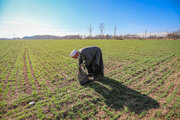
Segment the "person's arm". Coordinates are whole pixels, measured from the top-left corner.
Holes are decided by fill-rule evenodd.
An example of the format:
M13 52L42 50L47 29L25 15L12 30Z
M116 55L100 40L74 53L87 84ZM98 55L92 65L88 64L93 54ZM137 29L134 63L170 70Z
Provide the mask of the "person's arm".
M81 53L81 57L83 64L88 65L90 64L92 60L89 54L83 53Z
M83 53L81 53L79 60L79 65L82 64L89 65L92 61L92 57L90 55Z
M83 60L81 56L80 55L79 62L79 67L83 62Z
M89 65L92 61L92 59L88 58L87 57L84 63L85 65Z

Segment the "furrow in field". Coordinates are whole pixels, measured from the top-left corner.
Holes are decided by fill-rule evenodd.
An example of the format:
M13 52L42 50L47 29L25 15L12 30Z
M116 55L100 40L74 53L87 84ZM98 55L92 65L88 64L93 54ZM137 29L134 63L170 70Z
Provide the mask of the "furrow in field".
M146 79L148 77L149 77L155 73L160 69L160 64L153 64L153 65L148 67L147 69L143 69L143 71L140 71L135 74L139 75L138 79L131 81L130 84L135 85L140 83ZM165 60L163 64L165 64L169 62L170 62L171 59L167 59L166 62Z
M4 59L3 58L7 57L9 54L6 54L10 51L9 50L13 49L14 46L11 46L14 44L9 44L11 45L5 45L4 47L0 47L2 48L0 51L2 52L0 52L2 56L1 56L0 61ZM2 55L2 54L3 54L4 55Z
M18 97L19 95L20 94L18 88L19 90L18 86L19 84L17 83L19 82L18 79L19 74L18 76L19 70L19 66L16 72L16 75L15 80L16 78L15 84L15 88L14 95L12 95Z
M25 87L24 73L24 56L23 58L24 54L24 50L22 47L20 54L19 63L19 67L18 80L18 84L19 86L18 87L20 95L26 94L25 91L26 88Z
M124 78L123 83L126 84L131 84L136 85L133 83L137 83L135 84L142 82L144 77L145 79L147 76L151 76L149 75L153 72L149 70L151 69L154 68L152 69L156 69L159 67L157 66L156 68L157 63L153 65L149 67L149 66L145 68L144 68L141 70L132 74L128 77L128 75L124 73L121 72L120 76L121 75L122 76L123 74L123 80ZM119 76L117 75L114 77L116 78ZM168 57L170 58L173 56ZM139 65L134 66L136 67ZM119 78L122 79L122 77ZM164 59L163 61L165 62Z
M9 104L12 100L14 100L18 97L17 93L18 95L17 90L18 92L18 83L17 79L18 79L19 65L19 50L18 53L15 64L14 65L13 70L10 76L9 83L11 82L11 85L8 87L10 87L8 91L8 93L6 97L6 102L7 100Z
M44 61L46 65L47 64L49 67L53 68L53 69L56 73L60 74L60 77L61 75L64 79L65 80L70 80L74 78L71 77L61 69L60 68L58 69L54 67L55 65L54 64L50 64L49 62ZM59 71L58 72L58 70L59 70Z
M3 98L0 98L1 99L5 99L7 94L8 94L9 88L11 85L10 84L11 80L9 80L9 78L14 67L15 61L16 63L17 55L16 58L15 56L13 60L10 68L6 70L7 76L6 76L4 81L2 81L3 83L3 90L2 88L3 93L2 91L3 95L0 96ZM8 67L7 66L7 68L8 68Z
M72 62L72 58L68 59L70 58L67 58L67 56L62 56L61 54L57 54L56 52L56 55L53 51L52 54L50 54L51 52L49 54L48 50L41 50L37 49L36 51L38 51L40 55L41 54L45 54L46 56L46 58L50 58L51 61L50 62L56 63L56 66L59 66L61 68L66 68L67 67L73 70L78 70L73 66L71 65L74 65L76 61L73 60ZM68 63L71 61L71 64ZM70 74L69 72L68 74Z
M158 88L156 88L153 92L158 94L155 94L151 93L150 96L154 96L152 97L159 101L160 101L162 105L166 100L168 96L169 97L177 87L178 81L178 77L175 75L180 75L180 71L179 73L174 73L167 77L167 81L162 87Z
M174 111L172 107L173 106L177 103L176 98L178 98L179 94L178 92L180 84L179 80L180 72L175 72L175 73L168 77L167 79L171 79L171 83L169 84L168 82L165 86L167 85L168 87L162 91L165 92L163 93L162 92L159 96L155 96L158 101L160 104L160 108L155 110L150 110L147 115L148 116L152 117L150 118L154 118L158 119L156 117L164 118L169 115L168 114L172 113L171 119L175 119L176 118L172 118L174 113L170 112L173 111ZM173 85L169 87L169 86L172 82L173 84ZM163 95L165 93L165 96ZM168 119L170 119L169 117ZM160 113L162 114L159 114Z
M178 51L169 45L175 46L176 41L161 41L163 42L147 40L149 41L115 41L113 40L108 42L105 40L102 41L82 40L83 42L75 40L70 41L58 40L21 40L15 42L9 47L8 51L4 50L0 52L0 57L4 56L3 60L0 60L0 86L3 86L0 89L0 96L2 100L0 111L0 118L5 119L84 119L140 119L144 120L149 119L153 120L158 119L178 119L179 113L180 75L180 60ZM69 51L73 48L78 48L87 45L96 45L102 48L104 53L105 77L82 86L79 85L78 79L76 74L77 70L77 61L69 57ZM6 48L12 42L8 41L8 43L0 44L0 47ZM28 104L34 100L35 105L30 105ZM7 76L9 75L6 85L2 83L7 81ZM16 55L17 57L16 62L13 64ZM25 91L30 88L31 92ZM20 54L18 57L16 53ZM5 53L8 53L5 57ZM6 86L4 91L4 85Z
M44 61L45 64L52 68L53 68L54 72L55 72L61 75L64 79L64 80L68 80L66 79L70 78L65 72L64 74L64 70L63 72L61 69L59 69L57 70L53 65L48 62ZM40 57L39 60L42 60ZM58 70L59 70L61 71L59 72Z
M64 71L61 70L61 73L59 73L59 71L58 70L60 70L60 69L57 70L57 68L54 67L55 65L53 65L48 62L44 61L44 64L41 62L41 64L44 66L44 64L46 64L46 69L53 70L55 73L52 74L50 72L47 72L50 73L52 77L53 75L54 74L54 76L57 76L57 79L59 81L59 80L57 75L60 74L60 76L59 76L60 77L60 76L63 76L65 78L64 80L67 81L67 82L65 82L63 81L61 82L62 84L61 85L69 85L67 80L70 80L70 81L74 79L65 73ZM38 61L43 61L42 58L39 57L37 57ZM55 75L55 74L57 74ZM51 59L50 59L51 60ZM60 87L60 86L59 86Z
M56 113L54 116L55 119L58 119L63 118L68 119L69 116L69 118L73 119L72 118L78 119L83 118L89 119L87 118L92 117L95 115L95 112L97 110L93 109L93 105L94 107L95 105L99 100L98 98L94 98L92 99L86 99L81 102L80 101L76 103L71 105L71 106L66 108L66 109ZM72 114L73 117L71 118L71 115L71 114L68 114L69 112L72 113L74 113L74 115ZM86 113L86 112L90 111L88 112L92 114L92 115ZM93 110L94 112L92 112ZM84 113L84 117L83 115Z
M5 50L5 52L3 52L4 54L0 59L0 68L4 67L2 68L4 68L8 65L6 64L10 64L7 62L11 61L11 60L13 57L14 53L17 53L19 51L16 49L14 49L14 46L8 46L8 48L3 50ZM1 74L1 70L0 72ZM1 50L1 52L2 52L2 51ZM13 54L13 55L12 56L12 54ZM2 65L2 63L3 63L3 64Z
M41 70L40 71L43 76L44 80L45 78L46 83L51 89L52 90L57 88L57 86L53 84L52 83L52 82L54 78L52 78L51 74L47 69L45 65L43 64L41 60L39 60L36 53L34 53L34 58L35 56L36 63L39 63L37 64Z
M123 64L119 64L118 61L113 62L115 64L112 66L112 68L108 68L110 71L108 74L106 74L108 77L116 76L116 75L121 74L122 70L126 69L127 70L127 67L126 66L131 65L131 66L135 66L136 65L136 62L124 61ZM105 68L106 70L107 68ZM112 63L111 63L112 64ZM106 66L105 66L106 67Z
M75 80L74 79L68 75L63 71L59 69L58 70L56 68L52 67L54 66L48 63L47 64L45 60L44 63L45 64L41 63L42 65L46 64L47 68L46 67L47 70L51 68L51 70L52 68L55 75L56 73L56 78L57 76L56 81L56 82L58 86L59 87L63 87L67 85L71 85L73 83L71 82ZM51 76L55 76L52 74L48 71L48 74L49 72ZM63 76L64 79L58 77ZM60 76L57 75L61 74L60 75ZM59 70L60 70L60 72L58 71ZM40 61L40 58L39 59ZM55 77L54 78L55 80ZM60 82L62 83L59 83Z
M148 80L149 79L158 77L160 74L159 73L162 69L166 69L166 66L163 66L159 64L155 65L155 67L153 64L152 68L151 66L149 71L147 71L147 73L145 75L140 77L140 79L134 80L132 83L133 87L134 85L136 89L137 88L141 85L144 85L146 82L146 84L149 83ZM168 60L162 64L170 64L171 63L171 59Z
M132 68L127 67L129 66L124 66L121 70L120 68L118 72L117 70L115 74L112 74L114 75L110 77L115 78L116 78L120 80L122 80L120 81L124 83L127 82L131 82L128 80L131 80L137 76L138 75L143 74L146 70L147 72L147 68L140 69L138 72L135 72L133 69L141 64L136 64L130 67Z
M4 60L6 62L2 62L4 63L0 65L0 68L2 68L0 72L1 75L2 69L6 67L8 63L7 64L8 60L10 61L12 58L13 57L9 57L9 59Z
M24 91L29 94L32 92L32 86L30 84L27 73L27 67L26 58L27 50L25 49L23 57L23 64L24 62L23 70L23 74L25 85L24 83L25 88Z
M37 62L35 58L35 60L37 65L37 67L40 73L39 78L40 76L40 80L44 80L47 86L46 89L49 90L49 88L52 92L56 87L51 83L49 75L46 73L45 72L43 67L39 62L38 64L38 60Z
M50 79L50 81L56 80L55 81L57 86L58 82L58 81L57 77L56 79L54 75L53 77L53 75L49 70L46 63L46 66L45 63L44 64L41 60L40 62L41 64L45 70L49 75L48 75ZM40 60L39 58L38 60Z
M149 94L153 92L154 93L156 93L156 90L160 89L161 86L164 85L167 79L167 77L172 75L173 73L172 69L174 69L174 67L173 66L175 65L177 64L173 63L171 65L174 65L171 67L169 68L168 69L165 65L164 68L159 71L155 77L151 78L149 82L147 83L142 84L141 87L138 88L142 90L140 91L143 91L147 93L145 94ZM147 90L148 88L148 92Z
M112 61L114 62L110 61L109 62L105 62L104 65L104 74L108 76L112 76L119 72L123 67L127 65L127 63L121 63L123 62L118 63L117 61Z
M35 57L37 57L33 55L31 51L30 57L31 55L31 61L32 67L33 67L35 71L33 72L36 79L38 83L39 88L42 90L47 90L51 88L51 86L48 87L46 82L48 81L44 79L47 79L45 78L44 77L42 73L43 70L39 67L39 63L37 62Z
M29 55L29 50L27 50L27 57L28 59L31 72L31 74L35 82L35 84L37 92L41 92L40 86L38 80L37 82L36 76L35 76L33 67L31 63L31 61Z
M153 70L159 67L157 66L153 66L153 68L151 67L143 68L143 69L139 71L134 73L128 77L129 76L123 73L121 73L122 77L118 78L118 79L122 80L120 81L124 83L122 84L125 84L132 88L136 89L136 84L134 83L141 83L142 79L148 77L146 76L151 76L148 74L151 74L152 70ZM114 78L116 79L116 76L111 77ZM151 70L149 70L150 68ZM132 84L133 82L133 86Z
M32 60L31 61L33 60L34 67L36 71L34 72L34 76L35 75L37 80L38 80L39 85L41 85L41 91L42 89L45 90L51 90L55 89L49 79L49 77L46 72L45 72L43 67L39 62L39 60L37 60L37 55L33 53L31 49L30 48L31 52L31 56Z
M49 93L50 94L48 95L52 97L45 97L47 95L43 94L39 95L40 98L42 98L38 101L36 101L37 106L34 107L36 108L32 110L35 111L39 108L39 107L44 109L47 105L48 104L50 104L54 105L50 107L52 107L57 109L58 106L54 106L56 104L57 105L61 104L61 108L63 107L67 107L67 105L72 105L70 104L74 103L71 98L76 99L75 101L81 98L81 97L83 98L87 98L85 96L86 96L91 95L92 97L92 93L89 90L88 95L85 94L85 90L84 89L79 87L80 88L74 89L76 88L70 89L69 90L70 86L66 86L66 87L57 93L58 92L53 91ZM18 108L13 108L9 111L7 111L9 112L5 115L8 116L11 118L18 117L23 114L25 114L20 110L23 109L28 112L32 112L28 110L31 108L29 107L28 102L22 103L27 100L26 99L30 98L29 96L28 98L20 100L22 102L18 102ZM84 96L82 95L86 95ZM44 104L45 102L46 104ZM52 99L53 98L55 99Z
M169 76L168 75L165 81L164 80L164 85L160 85L160 86L155 88L153 92L158 94L154 95L152 92L150 95L153 95L157 98L155 99L161 100L161 98L163 98L167 96L167 95L172 93L175 87L177 87L178 81L178 76L180 73L175 71L178 71L178 67L176 66L180 66L180 64L177 60L176 62L176 58L171 62L175 64L171 64L172 68L171 69L173 70L171 75L170 73Z
M0 76L5 69L6 69L13 59L15 57L11 56L10 55L9 59L7 58L5 63L0 67L1 69L0 74ZM7 72L6 70L5 74Z
M7 75L6 80L5 82L4 80L4 84L7 84L9 82L9 78L12 71L14 67L14 65L17 59L17 55L15 58L16 59L14 59L10 69Z

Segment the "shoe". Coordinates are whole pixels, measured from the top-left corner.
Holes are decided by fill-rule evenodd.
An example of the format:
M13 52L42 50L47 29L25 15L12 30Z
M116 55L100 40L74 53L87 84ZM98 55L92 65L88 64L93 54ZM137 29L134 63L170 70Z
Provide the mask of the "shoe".
M92 80L94 81L95 79L96 81L99 80L101 78L98 74L97 76L93 76Z
M93 73L88 73L87 77L88 76L89 77L93 77Z

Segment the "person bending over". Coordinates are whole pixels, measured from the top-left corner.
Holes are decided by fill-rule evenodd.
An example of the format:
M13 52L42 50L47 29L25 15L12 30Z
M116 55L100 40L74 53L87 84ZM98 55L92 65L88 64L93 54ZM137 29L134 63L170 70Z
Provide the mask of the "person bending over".
M104 70L103 59L101 49L98 47L93 46L91 47L87 47L83 48L78 51L77 50L73 50L70 55L70 57L74 58L75 59L79 59L79 67L81 64L85 64L86 69L87 67L88 73L88 77L93 77L94 80L100 77L103 77L104 75Z

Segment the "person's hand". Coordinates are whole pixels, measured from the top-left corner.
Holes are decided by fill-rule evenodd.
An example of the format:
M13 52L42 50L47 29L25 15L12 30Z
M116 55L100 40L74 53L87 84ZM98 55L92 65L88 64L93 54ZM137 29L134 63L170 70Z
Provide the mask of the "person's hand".
M82 67L86 65L85 64L83 63L78 66Z
M79 65L78 68L79 69L82 67Z

